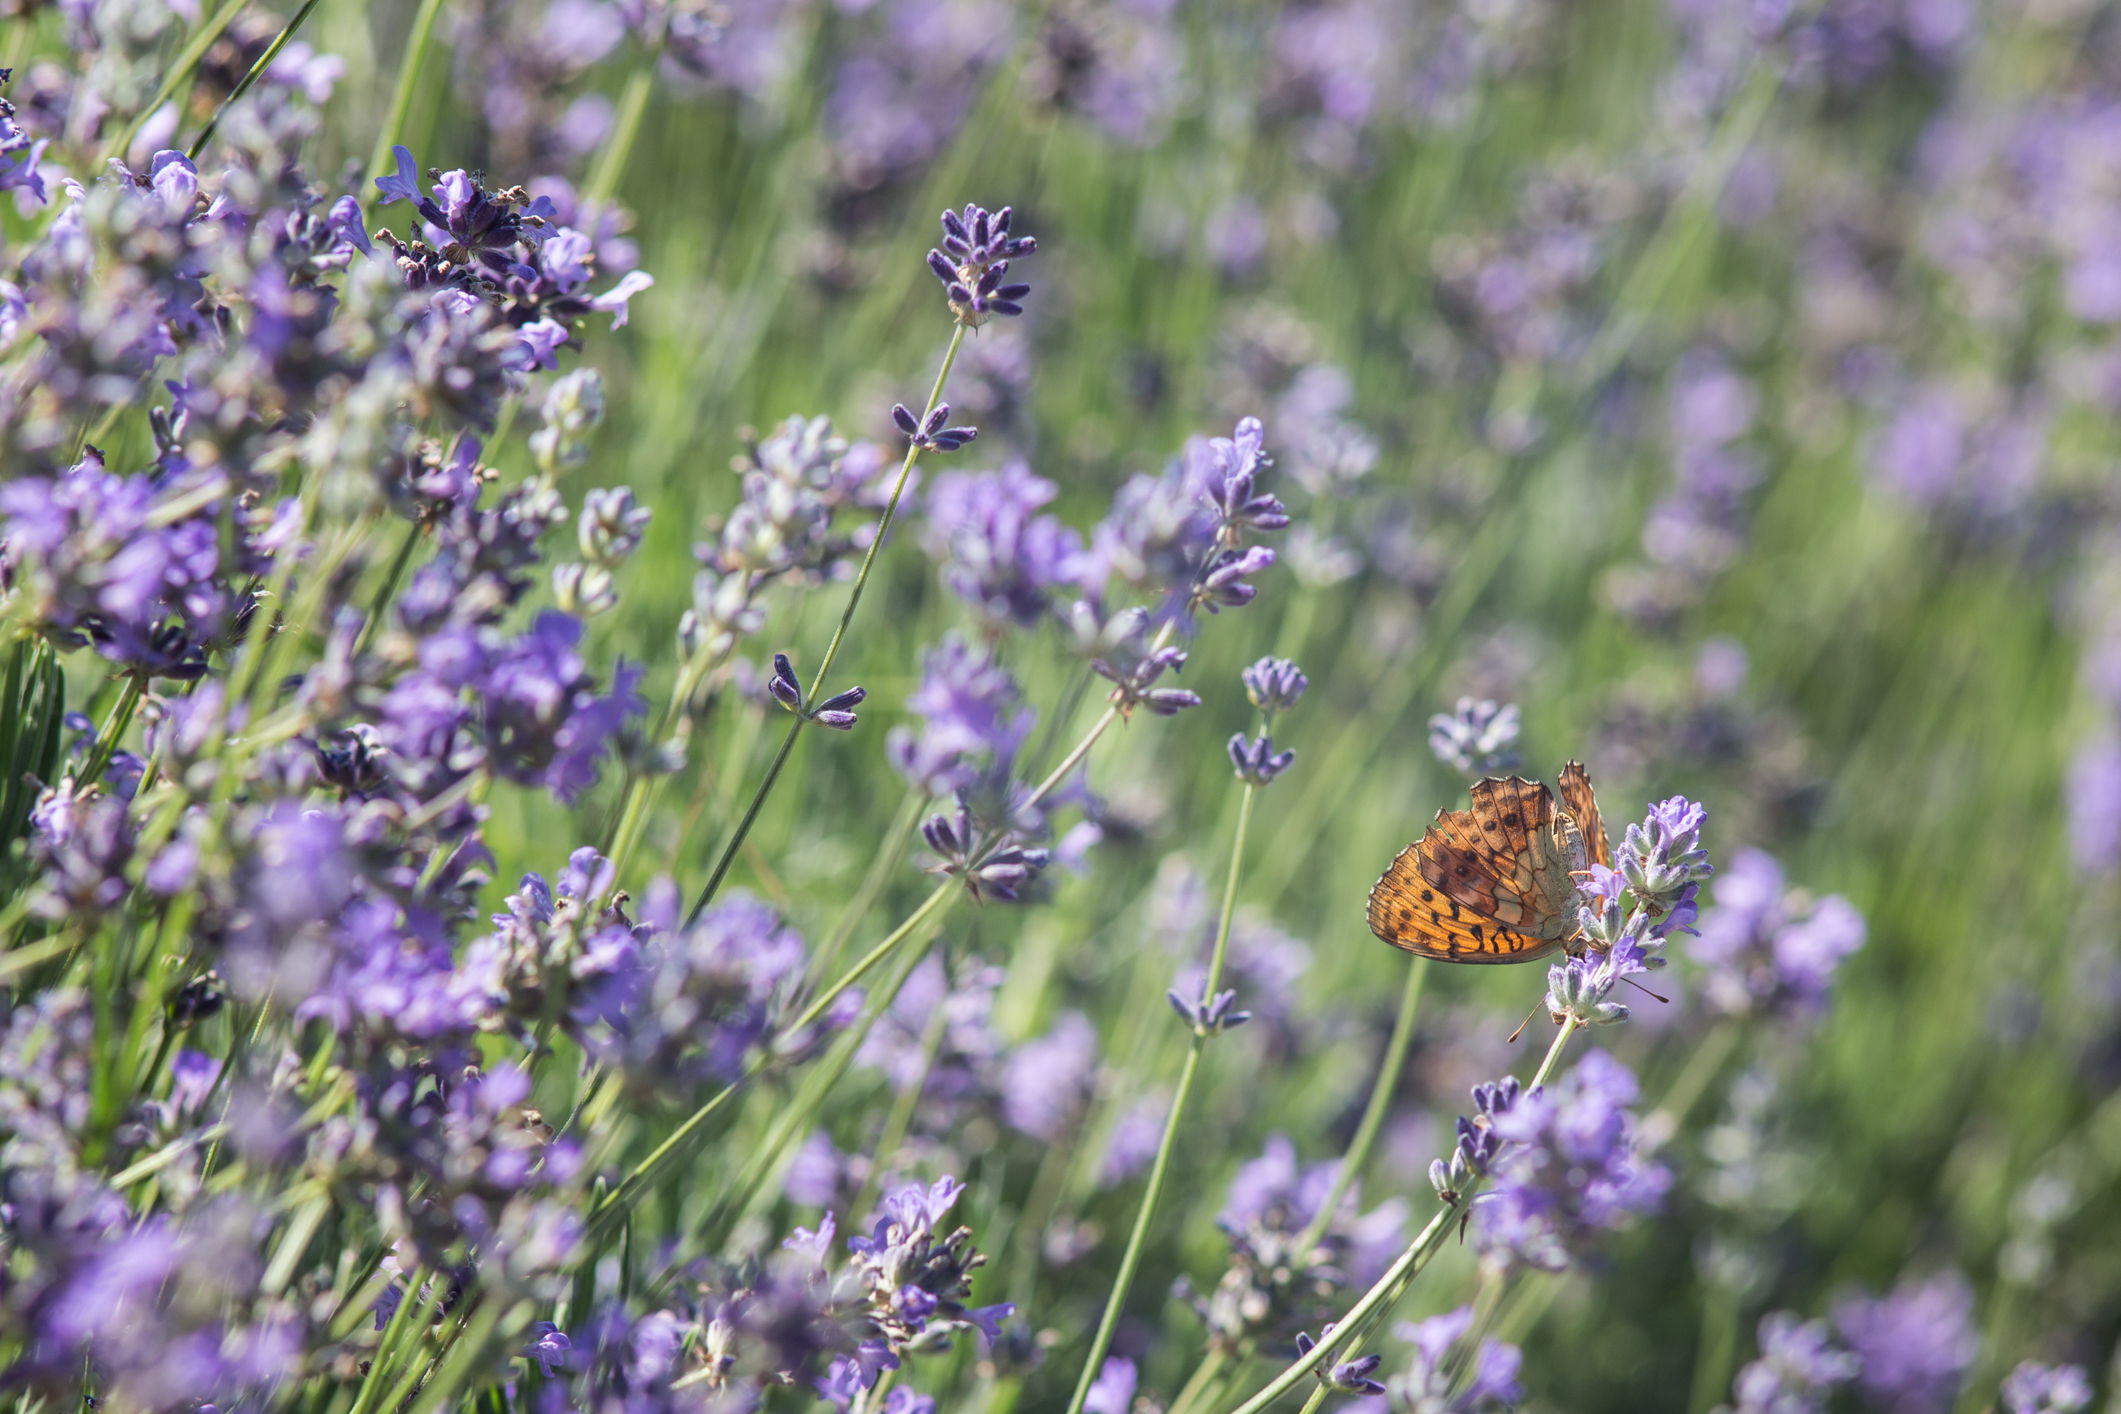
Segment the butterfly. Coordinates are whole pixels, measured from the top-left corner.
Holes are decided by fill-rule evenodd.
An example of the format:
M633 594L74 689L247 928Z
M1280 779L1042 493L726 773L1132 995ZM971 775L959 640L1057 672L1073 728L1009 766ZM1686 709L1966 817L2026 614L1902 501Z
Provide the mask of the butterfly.
M1483 780L1472 787L1470 810L1438 812L1433 828L1397 856L1370 893L1367 915L1371 931L1390 944L1421 956L1449 962L1499 964L1529 961L1560 949L1579 955L1585 948L1577 922L1577 875L1594 863L1611 867L1611 850L1584 766L1571 760L1559 774L1560 807L1546 784L1516 778Z

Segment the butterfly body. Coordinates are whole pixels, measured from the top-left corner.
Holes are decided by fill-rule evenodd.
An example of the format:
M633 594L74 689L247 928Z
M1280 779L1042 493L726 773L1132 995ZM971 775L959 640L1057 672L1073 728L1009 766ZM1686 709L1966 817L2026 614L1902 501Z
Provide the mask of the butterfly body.
M1368 913L1371 931L1396 947L1438 960L1479 964L1526 962L1561 949L1582 951L1577 920L1577 876L1594 863L1609 864L1610 850L1589 782L1580 764L1571 761L1561 774L1562 805L1544 784L1516 778L1483 780L1473 787L1468 811L1439 811L1434 827L1398 855L1371 892Z

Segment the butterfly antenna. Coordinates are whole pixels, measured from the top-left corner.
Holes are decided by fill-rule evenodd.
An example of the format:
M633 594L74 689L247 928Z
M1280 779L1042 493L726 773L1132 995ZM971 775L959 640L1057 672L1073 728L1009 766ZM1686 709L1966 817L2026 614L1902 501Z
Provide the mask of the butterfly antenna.
M1658 994L1639 983L1634 981L1631 977L1623 977L1619 980L1627 982L1643 993L1662 1003L1669 1004L1669 998Z
M1540 1003L1536 1004L1532 1011L1510 1036L1507 1044L1514 1044L1533 1019L1538 1016L1545 1006L1543 999Z

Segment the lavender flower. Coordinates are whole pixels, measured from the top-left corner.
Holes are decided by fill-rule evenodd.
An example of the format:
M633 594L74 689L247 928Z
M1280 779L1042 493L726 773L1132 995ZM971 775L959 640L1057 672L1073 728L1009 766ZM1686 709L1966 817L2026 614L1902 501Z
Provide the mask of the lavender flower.
M961 214L946 209L942 214L943 250L930 250L926 262L945 287L954 314L960 324L976 329L996 315L1018 316L1031 287L1021 283L1004 283L1011 261L1036 252L1036 238L1009 235L1014 209L1005 206L991 215L983 208L969 203Z
M1277 562L1273 550L1243 544L1247 532L1281 529L1288 522L1278 500L1253 492L1258 475L1270 463L1263 453L1264 432L1257 418L1241 419L1232 438L1190 438L1178 462L1159 476L1136 475L1120 488L1109 514L1095 528L1080 579L1095 592L1111 574L1164 600L1158 617L1189 619L1203 609L1213 613L1249 602L1258 591L1247 579Z
M1759 1357L1741 1369L1732 1384L1733 1405L1719 1407L1718 1414L1822 1414L1835 1388L1855 1378L1861 1363L1856 1356L1833 1345L1825 1321L1801 1322L1797 1316L1787 1311L1766 1315L1759 1327Z
M1238 995L1234 989L1221 991L1210 997L1203 995L1197 1000L1190 1000L1176 987L1167 990L1167 1000L1177 1015L1199 1034L1215 1034L1243 1025L1251 1019L1251 1012L1233 1009Z
M1098 1183L1101 1188L1113 1188L1148 1166L1158 1150L1170 1107L1169 1094L1153 1093L1138 1097L1126 1106L1114 1121L1099 1163Z
M2001 1389L2002 1402L2009 1414L2079 1414L2090 1407L2093 1399L2092 1385L2084 1368L2072 1365L2047 1366L2031 1361L2019 1363L2004 1380Z
M1314 1369L1314 1376L1331 1392L1362 1396L1383 1395L1387 1386L1369 1377L1382 1365L1382 1357L1372 1354ZM1307 1333L1299 1332L1295 1338L1299 1355L1307 1355L1318 1345ZM1329 1334L1335 1326L1328 1322L1323 1332Z
M1135 1362L1119 1357L1107 1357L1084 1400L1083 1407L1085 1414L1132 1414L1133 1397L1138 1384Z
M1308 678L1292 660L1264 656L1240 674L1249 699L1271 722L1273 716L1294 706L1308 687Z
M1980 1353L1980 1337L1973 1321L1974 1293L1959 1273L1948 1271L1926 1280L1904 1279L1891 1296L1882 1299L1850 1298L1835 1306L1834 1324L1861 1362L1859 1385L1867 1399L1893 1414L1940 1414L1951 1407L1964 1376Z
M1035 626L1050 611L1049 592L1074 580L1082 548L1080 536L1051 516L1034 514L1058 493L1054 484L1032 474L1024 463L1012 462L998 472L952 473L939 477L928 495L926 545L946 585L995 625Z
M1520 730L1519 710L1515 703L1501 706L1491 700L1461 697L1453 713L1433 715L1430 719L1429 746L1438 760L1467 775L1487 776L1516 765L1521 758L1512 749Z
M837 730L850 730L856 724L857 715L852 709L866 699L866 690L858 686L838 693L812 707L806 707L802 688L786 655L777 652L773 657L773 672L767 684L770 693L784 708L818 724Z
M2121 866L2121 744L2096 740L2080 748L2071 759L2065 785L2071 859L2081 874L2092 875L2106 874Z
M1400 1250L1407 1206L1396 1198L1362 1214L1358 1184L1346 1191L1315 1247L1303 1248L1297 1240L1317 1215L1338 1177L1338 1160L1300 1167L1293 1144L1279 1134L1270 1136L1261 1155L1243 1165L1233 1179L1217 1222L1231 1241L1231 1263L1215 1290L1195 1304L1209 1325L1211 1345L1227 1349L1247 1339L1282 1338L1329 1315L1331 1293L1350 1282L1365 1285L1381 1274Z
M919 732L896 726L887 737L886 756L900 774L930 797L949 797L970 788L989 772L1005 772L1030 731L1036 715L1030 708L1015 710L1019 691L1008 673L954 632L924 655L922 683L907 701L908 708L924 720Z
M961 1226L941 1237L940 1224L964 1188L946 1175L926 1190L915 1184L886 1197L871 1236L850 1236L847 1246L855 1255L849 1274L866 1289L868 1313L892 1357L912 1349L947 1349L952 1333L976 1329L989 1344L998 1338L998 1322L1016 1309L1011 1302L972 1310L960 1300L971 1292L971 1276L986 1260L971 1244L971 1230Z
M1824 1005L1835 972L1842 960L1861 948L1867 931L1863 915L1846 899L1836 894L1816 899L1801 891L1786 888L1780 865L1763 851L1740 849L1716 882L1714 905L1700 917L1699 937L1690 945L1690 956L1705 968L1704 992L1711 1005L1730 1015L1761 1014L1800 1017L1816 1014Z
M978 430L973 426L944 427L951 410L947 403L938 403L924 422L902 404L894 404L892 414L894 422L916 448L944 453L956 451L976 438Z
M1385 1382L1392 1414L1461 1414L1498 1405L1511 1406L1521 1401L1524 1394L1517 1378L1521 1362L1520 1349L1491 1337L1484 1338L1473 1358L1471 1378L1455 1397L1451 1392L1455 1382L1449 1355L1471 1330L1475 1319L1472 1308L1464 1305L1451 1312L1414 1323L1400 1323L1394 1335L1414 1348L1409 1366Z
M1429 1171L1430 1182L1440 1200L1455 1205L1468 1192L1474 1180L1486 1177L1503 1141L1497 1127L1499 1119L1514 1109L1523 1092L1515 1077L1505 1076L1499 1081L1477 1085L1471 1091L1476 1113L1470 1118L1459 1116L1453 1150L1449 1160L1432 1160Z
M1604 1051L1587 1052L1572 1072L1550 1089L1524 1095L1493 1120L1493 1131L1504 1143L1492 1163L1496 1183L1488 1200L1474 1207L1476 1244L1502 1259L1558 1272L1584 1253L1597 1232L1624 1227L1634 1218L1658 1210L1671 1184L1671 1173L1644 1155L1635 1136L1636 1121L1627 1108L1639 1094L1634 1074Z
M541 614L530 633L494 653L482 672L467 681L483 701L494 770L510 779L542 785L567 800L593 783L610 742L629 717L645 714L646 703L635 690L644 670L621 663L609 694L600 697L576 649L583 629L580 622L560 613Z
M960 878L975 900L1020 901L1024 890L1041 874L1050 858L1049 850L1020 843L1014 828L994 828L975 817L962 793L953 814L931 816L921 824L921 834L937 857L929 872Z
M677 898L666 883L653 890L644 913L645 938L628 931L591 940L572 969L581 975L574 1017L588 1048L645 1094L661 1094L674 1079L735 1079L754 1050L773 1047L781 1037L789 997L801 974L805 958L804 939L775 910L740 890L725 894L687 929L676 931Z
M1198 694L1189 690L1154 686L1165 671L1182 672L1188 654L1173 646L1151 649L1146 641L1147 611L1138 607L1120 610L1106 618L1097 602L1077 600L1067 620L1078 652L1090 657L1092 670L1115 684L1107 699L1128 719L1135 708L1144 706L1155 715L1170 716L1201 703Z
M1094 1025L1078 1011L1063 1012L1046 1035L1018 1045L1004 1064L1001 1080L1002 1114L1012 1127L1048 1143L1058 1142L1088 1095L1099 1057L1098 1038Z
M1227 749L1238 779L1254 787L1266 787L1293 763L1295 752L1289 748L1276 753L1270 736L1263 734L1256 739L1250 739L1241 733L1232 736Z

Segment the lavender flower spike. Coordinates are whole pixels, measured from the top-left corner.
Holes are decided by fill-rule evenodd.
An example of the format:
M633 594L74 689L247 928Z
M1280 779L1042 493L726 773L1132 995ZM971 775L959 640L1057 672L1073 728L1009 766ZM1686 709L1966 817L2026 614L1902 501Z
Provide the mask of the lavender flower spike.
M892 412L894 422L916 448L943 453L956 451L977 437L977 428L972 426L947 427L943 425L952 411L947 403L939 403L924 422L902 404L894 404Z
M1835 1387L1845 1384L1856 1376L1861 1363L1853 1354L1834 1346L1825 1321L1800 1322L1796 1315L1786 1311L1770 1313L1759 1326L1760 1357L1742 1368L1732 1384L1733 1405L1723 1407L1718 1414L1821 1414Z
M1270 657L1261 658L1242 672L1241 677L1251 703L1269 717L1294 706L1308 688L1308 678L1293 660Z
M2092 1404L2093 1388L2083 1367L2071 1365L2048 1367L2029 1360L2017 1366L2001 1384L2002 1406L2011 1414L2078 1414Z
M1386 1385L1369 1377L1382 1365L1382 1356L1373 1354L1334 1364L1330 1369L1314 1369L1314 1375L1332 1391L1359 1396L1381 1395L1386 1393ZM1317 1343L1307 1333L1299 1332L1295 1339L1299 1355L1308 1355ZM1331 1333L1335 1323L1327 1323L1323 1333Z
M1234 1010L1237 993L1233 990L1226 990L1201 1000L1189 1001L1177 988L1167 990L1167 999L1178 1016L1199 1034L1214 1034L1241 1026L1251 1019L1250 1012Z
M1009 235L1014 210L1006 206L991 215L982 207L968 204L962 213L947 210L942 213L943 250L930 250L926 261L944 286L958 323L975 330L994 316L1018 316L1031 287L1021 283L1003 283L1010 261L1036 252L1036 239Z
M789 711L800 714L804 712L803 692L786 653L773 654L773 672L768 681L768 688L771 695Z
M1440 761L1467 775L1489 775L1517 764L1519 757L1510 749L1518 738L1520 727L1519 709L1515 704L1499 705L1492 700L1461 697L1452 713L1438 713L1430 718L1429 748Z
M866 699L866 689L857 686L836 694L814 707L806 707L802 690L786 654L776 653L773 660L774 669L767 685L772 696L786 708L821 726L843 731L851 730L858 718L852 709Z
M1228 750L1239 779L1259 788L1268 785L1294 762L1293 748L1275 753L1271 736L1263 734L1254 741L1240 733L1229 739Z

